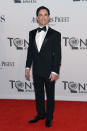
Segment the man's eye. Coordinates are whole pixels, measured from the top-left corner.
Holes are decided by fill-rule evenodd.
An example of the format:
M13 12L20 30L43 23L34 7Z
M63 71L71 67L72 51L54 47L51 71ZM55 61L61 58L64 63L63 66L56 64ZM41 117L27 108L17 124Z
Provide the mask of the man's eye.
M41 16L42 16L42 14L38 15Z

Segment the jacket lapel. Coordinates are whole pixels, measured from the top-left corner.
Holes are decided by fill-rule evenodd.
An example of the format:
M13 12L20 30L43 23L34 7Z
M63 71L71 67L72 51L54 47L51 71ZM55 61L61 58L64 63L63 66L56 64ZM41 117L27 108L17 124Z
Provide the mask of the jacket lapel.
M48 31L43 41L40 51L41 52L45 45L46 45L49 38L51 34L51 28L49 27Z
M33 37L35 49L36 49L38 53L38 50L35 38L37 30L37 28L34 32L33 36L35 37Z

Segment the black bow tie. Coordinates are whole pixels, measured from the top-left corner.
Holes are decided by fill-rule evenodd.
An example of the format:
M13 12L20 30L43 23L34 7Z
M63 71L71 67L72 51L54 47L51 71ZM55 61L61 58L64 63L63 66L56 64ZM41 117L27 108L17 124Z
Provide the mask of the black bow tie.
M44 28L40 28L39 26L38 31L39 32L43 31L42 30L46 32L47 28L46 30L46 26L42 27Z

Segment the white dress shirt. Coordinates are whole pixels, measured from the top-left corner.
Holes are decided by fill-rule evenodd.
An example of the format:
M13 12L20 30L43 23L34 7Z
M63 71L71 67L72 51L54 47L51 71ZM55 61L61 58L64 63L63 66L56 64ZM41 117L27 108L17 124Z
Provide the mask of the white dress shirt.
M46 26L46 31L41 30L39 33L37 30L36 34L35 39L38 50L39 53L41 48L41 47L45 37L47 33L49 27L48 26L47 24ZM58 74L52 71L51 73L56 74L54 75L58 75ZM30 69L28 68L26 67L26 69ZM42 28L41 26L40 28Z
M39 53L43 42L48 30L48 24L46 27L47 30L45 31L43 31L43 30L39 32L37 31L35 38L37 47L38 49L38 51ZM41 26L40 28L42 28Z

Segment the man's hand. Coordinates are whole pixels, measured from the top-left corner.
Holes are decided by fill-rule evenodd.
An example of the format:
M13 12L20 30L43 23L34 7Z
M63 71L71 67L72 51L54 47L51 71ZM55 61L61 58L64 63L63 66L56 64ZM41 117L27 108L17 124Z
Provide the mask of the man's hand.
M30 69L25 69L25 76L27 80L30 80Z
M53 73L51 73L49 77L49 78L51 82L57 80L59 77L60 76Z

